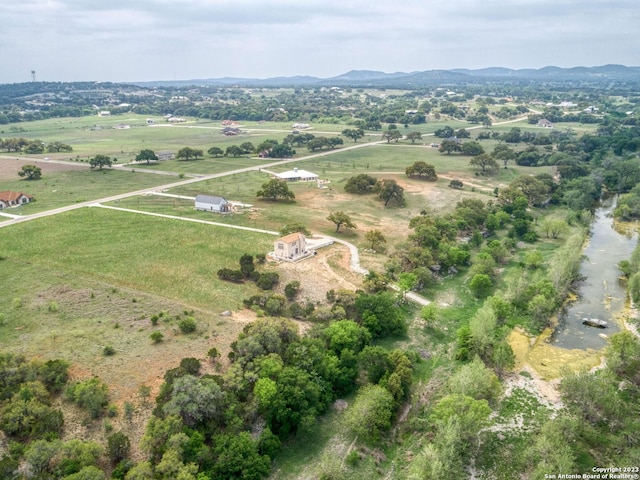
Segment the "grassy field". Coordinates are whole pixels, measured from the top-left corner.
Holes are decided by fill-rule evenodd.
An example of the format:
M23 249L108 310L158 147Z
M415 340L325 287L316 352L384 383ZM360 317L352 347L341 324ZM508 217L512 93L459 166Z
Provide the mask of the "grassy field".
M34 197L35 202L12 209L9 213L26 215L46 210L50 210L72 204L170 183L178 180L169 176L149 174L128 171L108 170L99 171L86 168L75 170L57 171L47 172L46 164L42 164L43 174L41 180L22 180L16 174L14 179L0 179L0 190L12 190L24 192ZM0 164L14 161L0 159Z
M328 212L341 210L349 214L358 226L357 230L339 234L365 249L364 235L367 230L380 229L387 237L390 245L404 241L408 232L408 221L422 210L441 212L451 210L460 199L472 197L492 200L494 187L502 188L519 175L549 172L549 168L513 167L501 169L493 176L475 176L476 170L469 165L469 157L454 155L444 155L429 147L413 147L402 145L378 145L345 152L337 152L329 156L296 163L298 167L317 173L322 178L330 181L325 189L318 189L315 182L294 182L289 185L296 196L296 202L274 202L258 199L254 194L269 177L266 173L248 172L171 189L170 193L194 197L198 194L220 195L230 200L252 205L252 209L238 214L221 216L193 210L193 201L159 196L132 197L112 205L121 207L278 231L283 225L294 221L301 222L314 232L334 235L336 226L326 219ZM379 179L394 178L405 188L406 208L385 208L375 195L352 195L344 192L344 185L348 178L361 173L367 173ZM419 159L434 164L441 177L437 182L426 182L407 178L404 169ZM448 185L452 178L461 179L466 186L463 190L450 189ZM269 171L280 172L293 167L284 165L270 168Z
M143 378L138 383L150 380L146 368L160 378L165 370L189 353L202 358L213 341L224 352L243 326L242 317L233 319L219 316L224 310L242 310L242 299L259 292L253 284L240 285L220 281L215 273L222 267L237 268L238 257L244 253L266 253L273 244L270 236L95 208L85 209L20 224L3 230L0 253L0 282L8 286L0 292L0 350L50 358L66 358L79 368L101 374L108 383L123 391L130 385L137 386L129 377ZM184 311L193 311L199 325L198 332L189 336L179 335L175 320ZM162 311L169 312L157 328L165 335L166 341L157 346L152 346L148 336L152 330L149 317ZM154 358L156 363L137 372L130 369L126 361L145 364ZM103 358L101 352L104 345L112 345L118 353L115 357Z
M128 433L136 452L153 404L138 396L140 385L151 386L151 394L156 396L166 370L176 367L183 357L201 358L205 371L214 372L206 358L207 351L214 346L223 354L223 365L230 347L246 323L255 319L253 313L242 309L242 299L259 292L253 284L239 285L219 281L215 272L222 267L236 268L241 253L264 253L273 245L271 236L93 208L85 209L24 223L3 229L0 244L0 282L5 286L0 293L0 351L24 354L27 358L66 359L71 365L72 378L79 379L97 376L109 385L109 400L122 410L123 401L135 404L134 423L126 422L122 416L109 420L114 425ZM104 434L100 423L82 421L82 413L72 414L65 403L65 434L67 438L102 439ZM182 334L177 323L187 315L193 316L198 327L194 333ZM158 330L164 337L160 343L152 343L150 334ZM105 357L104 350L108 345L116 353ZM152 316L161 315L158 325L153 325ZM234 310L233 316L220 315L226 310Z
M74 152L57 154L47 153L34 156L40 158L46 157L71 159L92 157L97 154L104 154L117 158L120 163L130 162L140 150L147 148L156 151L176 151L185 146L202 149L206 152L211 146L218 146L224 150L231 145L237 145L249 141L256 145L267 139L275 139L279 141L292 132L290 122L285 123L267 122L241 122L241 135L229 137L222 134L222 127L219 121L214 121L188 118L186 123L168 124L163 118L151 117L155 122L155 126L148 126L144 115L127 114L109 117L84 117L42 120L33 122L7 125L0 131L2 137L22 137L33 140L37 139L47 143L57 141L71 145ZM313 124L309 131L317 136L324 135L332 136L339 134L345 125ZM115 129L115 125L127 125L131 128ZM301 149L301 154L307 150Z
M218 280L216 273L219 268L236 266L239 256L245 253L267 253L273 239L269 236L197 224L162 219L95 208L88 208L17 225L3 231L2 254L12 260L39 265L44 269L61 272L65 275L86 277L115 286L140 290L202 308L233 309L240 307L246 288Z
M237 268L239 255L265 253L271 249L273 236L98 208L88 208L3 228L0 244L0 281L8 287L0 291L0 350L71 361L74 378L97 375L109 384L115 404L133 398L140 384L151 385L155 394L165 371L187 356L203 358L212 345L224 353L253 314L242 309L242 299L259 292L252 284L238 285L219 281L215 272L222 267ZM335 226L325 218L330 211L345 210L359 227L354 231L336 234L366 249L365 231L378 228L387 236L390 253L408 237L408 221L423 210L436 213L449 212L461 198L493 199L493 189L505 186L520 174L548 173L551 169L510 166L490 176L479 175L465 156L440 154L435 148L402 142L376 145L299 162L295 166L315 172L331 183L321 189L314 183L291 183L296 202L273 202L257 199L255 193L270 176L263 172L249 172L175 188L167 193L193 196L203 192L254 206L242 213L224 216L194 211L192 200L152 195L127 198L111 205L127 208L272 230L296 220L315 232L335 235ZM219 123L200 121L172 127L147 127L144 116L51 120L20 125L26 130L9 135L70 143L81 157L104 153L117 157L122 164L142 148L174 151L183 146L205 148L282 137L288 133L289 124L253 124L247 137L222 137ZM357 479L399 476L407 461L421 448L422 437L412 433L410 425L399 425L382 448L370 448L355 444L361 457L355 469L343 463L353 440L342 431L340 412L331 409L304 440L287 444L275 463L272 478L314 478L337 471ZM47 173L41 181L0 180L0 189L27 190L38 202L19 209L24 214L166 183L176 178L141 172L151 168L189 174L214 173L256 164L254 159L209 158L192 162L167 161L155 166L134 166L135 172L79 170ZM416 398L428 398L434 383L452 373L450 361L456 329L472 315L481 302L471 297L464 273L428 292L431 299L448 306L433 325L425 325L415 309L407 337L385 339L381 344L389 348L426 349L433 357L415 365ZM406 208L386 208L374 195L358 196L344 193L346 179L363 172L381 179L394 178L405 188ZM440 178L436 183L405 178L405 168L418 160L433 164ZM182 335L177 326L178 317L194 315L199 327L194 334ZM362 253L364 266L382 270L386 255ZM458 129L463 123L444 121L407 129L429 133L446 124ZM504 268L512 269L497 287L504 290L520 271L516 258ZM311 132L339 132L347 125L317 124ZM551 257L558 242L540 242L545 260ZM148 336L156 329L164 334L164 341L153 345ZM463 191L448 188L453 178L463 181ZM504 132L515 126L536 129L520 123L494 128ZM130 123L131 129L113 130L111 124ZM155 327L149 319L161 312L166 312ZM107 344L117 353L108 357L102 353ZM271 168L276 172L292 169L292 164ZM485 150L491 151L496 141L484 141ZM144 424L131 439L137 444ZM223 310L233 310L232 317L220 316ZM421 142L430 145L431 136ZM98 123L103 129L90 129ZM377 133L368 139L379 140Z

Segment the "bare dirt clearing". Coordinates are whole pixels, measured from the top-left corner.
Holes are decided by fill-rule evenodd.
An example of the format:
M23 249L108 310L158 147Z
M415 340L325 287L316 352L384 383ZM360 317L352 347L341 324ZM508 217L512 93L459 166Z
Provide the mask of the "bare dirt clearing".
M326 301L326 292L332 289L336 290L343 289L355 290L361 288L364 277L358 274L349 271L349 264L350 254L346 246L334 245L320 249L317 255L295 263L282 262L277 265L276 269L280 276L280 285L282 290L287 283L297 279L301 285L298 298L307 300L314 303Z
M15 180L19 178L18 173L21 169L23 165L35 165L41 168L43 175L55 172L79 170L85 170L88 168L86 164L70 165L68 164L54 163L42 160L26 159L21 159L17 157L8 157L0 157L0 180Z

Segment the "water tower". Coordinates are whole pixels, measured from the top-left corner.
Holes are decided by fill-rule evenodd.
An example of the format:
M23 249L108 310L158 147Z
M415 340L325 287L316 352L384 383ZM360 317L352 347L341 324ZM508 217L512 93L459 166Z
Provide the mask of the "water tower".
M35 70L31 70L31 74L32 82L36 82L36 72Z

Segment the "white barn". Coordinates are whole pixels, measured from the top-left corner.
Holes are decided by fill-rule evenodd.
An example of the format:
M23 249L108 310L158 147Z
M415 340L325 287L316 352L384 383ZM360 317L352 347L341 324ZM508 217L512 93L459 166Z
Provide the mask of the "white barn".
M222 197L205 195L200 194L196 196L195 203L195 209L198 210L215 212L220 213L226 213L231 211L231 204L227 200Z

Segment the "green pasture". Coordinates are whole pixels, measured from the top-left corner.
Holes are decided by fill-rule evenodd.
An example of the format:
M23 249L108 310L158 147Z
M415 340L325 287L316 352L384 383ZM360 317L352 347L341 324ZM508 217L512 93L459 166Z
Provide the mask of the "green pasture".
M258 200L256 193L271 176L264 172L245 172L174 188L167 193L194 197L199 194L222 196L229 200L251 205L258 211L244 211L230 216L195 211L193 200L152 195L119 200L114 206L276 231L289 222L301 222L314 232L335 235L335 225L326 220L328 212L341 210L350 215L359 228L338 234L365 248L364 233L370 229L379 229L386 233L390 246L405 238L394 233L396 226L405 228L409 220L423 210L438 213L449 211L463 198L478 197L486 201L494 199L493 190L504 186L519 175L549 172L549 167L526 167L514 166L499 169L493 176L475 175L478 170L468 164L471 157L442 154L430 147L411 147L399 144L383 144L354 150L334 153L328 156L269 168L269 171L280 172L296 167L311 171L330 181L322 190L313 182L291 182L288 187L296 194L296 202ZM406 208L386 207L375 195L353 195L344 193L344 184L351 176L365 172L379 179L395 178L405 186ZM405 178L404 169L419 160L434 164L441 177L436 183ZM451 178L461 178L466 186L461 190L450 189L449 184Z
M94 116L53 119L6 125L0 131L0 137L22 137L32 140L37 139L47 143L56 141L71 145L74 152L66 153L44 153L33 157L65 158L69 159L91 157L97 154L104 154L117 158L120 163L130 162L141 149L150 149L156 151L171 151L175 153L181 148L186 146L202 149L206 152L212 145L224 149L231 145L237 145L249 141L256 145L267 139L275 139L279 141L292 132L291 122L240 122L240 128L242 133L236 136L223 136L221 122L208 120L187 118L187 122L178 124L169 124L161 117L131 114L125 114L105 117ZM338 135L345 125L315 124L308 131L317 135ZM147 126L147 118L154 119L155 125ZM131 128L119 129L113 128L121 124ZM300 149L303 154L307 149Z
M473 182L491 188L501 184L508 183L519 175L528 174L549 173L549 167L523 167L510 163L507 169L501 168L492 175L476 175L480 169L469 164L472 157L458 154L444 154L439 152L437 148L401 143L386 143L349 151L337 152L327 156L296 162L295 166L318 174L322 178L328 178L334 183L340 183L354 175L364 173L381 178L386 174L396 173L404 176L405 169L419 160L434 165L437 174L452 176L459 175L466 177L473 177ZM270 167L269 170L279 173L294 168L290 165ZM483 142L486 151L491 151L493 143Z
M101 171L97 170L90 170L87 166L86 170L78 170L60 171L45 173L40 180L28 180L20 179L17 175L15 180L0 180L0 190L13 190L27 193L35 198L35 202L12 209L9 213L26 215L46 210L50 210L72 204L170 183L178 180L170 176L149 174L109 169Z
M236 268L239 257L244 253L256 254L269 252L273 239L268 235L109 210L93 207L19 224L2 230L1 255L7 258L4 264L29 262L44 272L54 272L62 276L87 278L119 287L135 289L198 307L220 310L241 308L242 299L256 287L221 282L215 273L222 267ZM4 289L2 294L3 312L18 288L14 283L10 289ZM30 279L26 278L18 283L28 290ZM12 269L1 268L3 277Z
M96 208L85 208L68 213L31 221L2 229L0 245L0 282L5 286L0 293L0 350L46 359L62 358L77 366L81 375L96 375L109 384L111 398L133 401L139 385L154 381L186 355L203 358L212 345L224 352L238 334L244 323L220 315L224 310L242 310L242 300L259 292L253 284L240 285L220 281L215 273L222 267L237 268L239 256L244 253L265 253L273 245L271 236ZM187 335L180 333L177 317L184 317L186 311L196 319L197 331ZM163 341L154 345L149 334L156 331L163 333ZM103 356L104 346L113 347L115 355ZM151 317L163 313L157 326L152 325Z
M214 158L207 155L197 160L183 161L174 159L148 164L144 163L136 164L129 164L127 167L141 172L154 170L172 172L177 174L198 175L212 174L235 170L258 165L262 163L270 163L273 159L265 160L243 156L239 157L222 157Z

